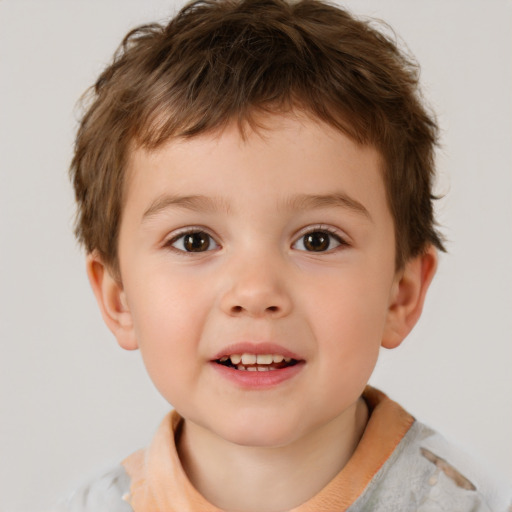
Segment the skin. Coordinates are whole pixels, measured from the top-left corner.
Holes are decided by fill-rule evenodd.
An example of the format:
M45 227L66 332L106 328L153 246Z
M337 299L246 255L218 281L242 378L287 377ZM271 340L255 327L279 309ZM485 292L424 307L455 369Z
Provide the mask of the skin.
M111 273L95 252L88 256L88 274L105 320L123 348L140 350L148 372L159 391L186 420L178 448L183 465L193 485L212 503L226 511L281 511L297 506L318 492L343 468L356 447L367 421L367 407L360 397L376 363L380 347L397 347L419 319L425 295L436 268L436 251L431 248L396 270L394 227L385 192L381 156L373 147L359 145L342 133L300 113L264 117L265 129L247 132L245 140L234 123L219 132L170 141L151 152L138 148L131 153L119 244L120 279ZM277 385L248 387L224 378L211 360L235 343L273 343L297 355L301 369ZM183 234L201 230L210 244L206 251L187 252ZM331 243L326 250L312 251L305 235L319 232Z

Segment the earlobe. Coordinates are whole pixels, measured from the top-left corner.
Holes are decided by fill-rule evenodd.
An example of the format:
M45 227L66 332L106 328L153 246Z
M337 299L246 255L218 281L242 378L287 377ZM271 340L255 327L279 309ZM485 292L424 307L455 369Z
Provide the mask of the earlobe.
M431 245L425 252L409 260L398 274L392 291L384 335L381 345L386 348L396 348L411 331L421 315L427 291L436 271L438 258L436 249Z
M126 299L122 284L112 273L104 263L97 253L93 252L88 255L86 262L88 278L99 306L103 319L116 338L120 346L127 350L134 350L138 348L133 326L132 317Z

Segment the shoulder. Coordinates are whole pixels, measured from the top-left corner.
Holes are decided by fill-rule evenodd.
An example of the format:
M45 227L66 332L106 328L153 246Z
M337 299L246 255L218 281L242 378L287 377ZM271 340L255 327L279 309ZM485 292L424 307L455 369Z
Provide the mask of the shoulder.
M54 512L133 512L132 507L122 498L129 493L130 487L130 479L122 465L118 465L77 490L67 499L59 504Z
M351 511L373 510L381 512L400 510L407 510L421 512L508 512L512 509L512 490L508 485L500 484L483 471L481 467L465 453L434 430L416 421L366 489Z

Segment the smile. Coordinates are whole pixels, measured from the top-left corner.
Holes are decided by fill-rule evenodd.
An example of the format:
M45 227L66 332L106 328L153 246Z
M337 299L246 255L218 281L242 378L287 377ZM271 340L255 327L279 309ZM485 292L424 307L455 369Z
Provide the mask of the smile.
M226 367L243 371L262 372L280 370L295 365L299 362L292 358L284 356L280 354L262 354L245 353L241 354L233 354L228 356L224 356L216 360L215 362Z

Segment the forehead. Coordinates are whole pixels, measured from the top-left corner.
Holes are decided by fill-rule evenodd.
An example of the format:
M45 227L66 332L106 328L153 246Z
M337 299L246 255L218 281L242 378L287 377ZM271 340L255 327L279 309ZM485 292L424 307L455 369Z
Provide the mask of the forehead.
M337 193L353 195L355 200L364 203L375 203L376 196L380 196L379 201L385 196L383 176L383 160L380 153L371 146L358 144L342 132L323 122L300 113L284 115L266 115L257 120L257 128L247 125L241 128L236 122L232 122L222 129L188 138L173 138L152 151L141 147L132 147L129 156L125 186L125 204L153 202L157 196L166 191L178 195L194 195L219 196L227 199L246 198L239 205L249 209L254 198L263 195L284 201L286 195L316 194L321 195Z

